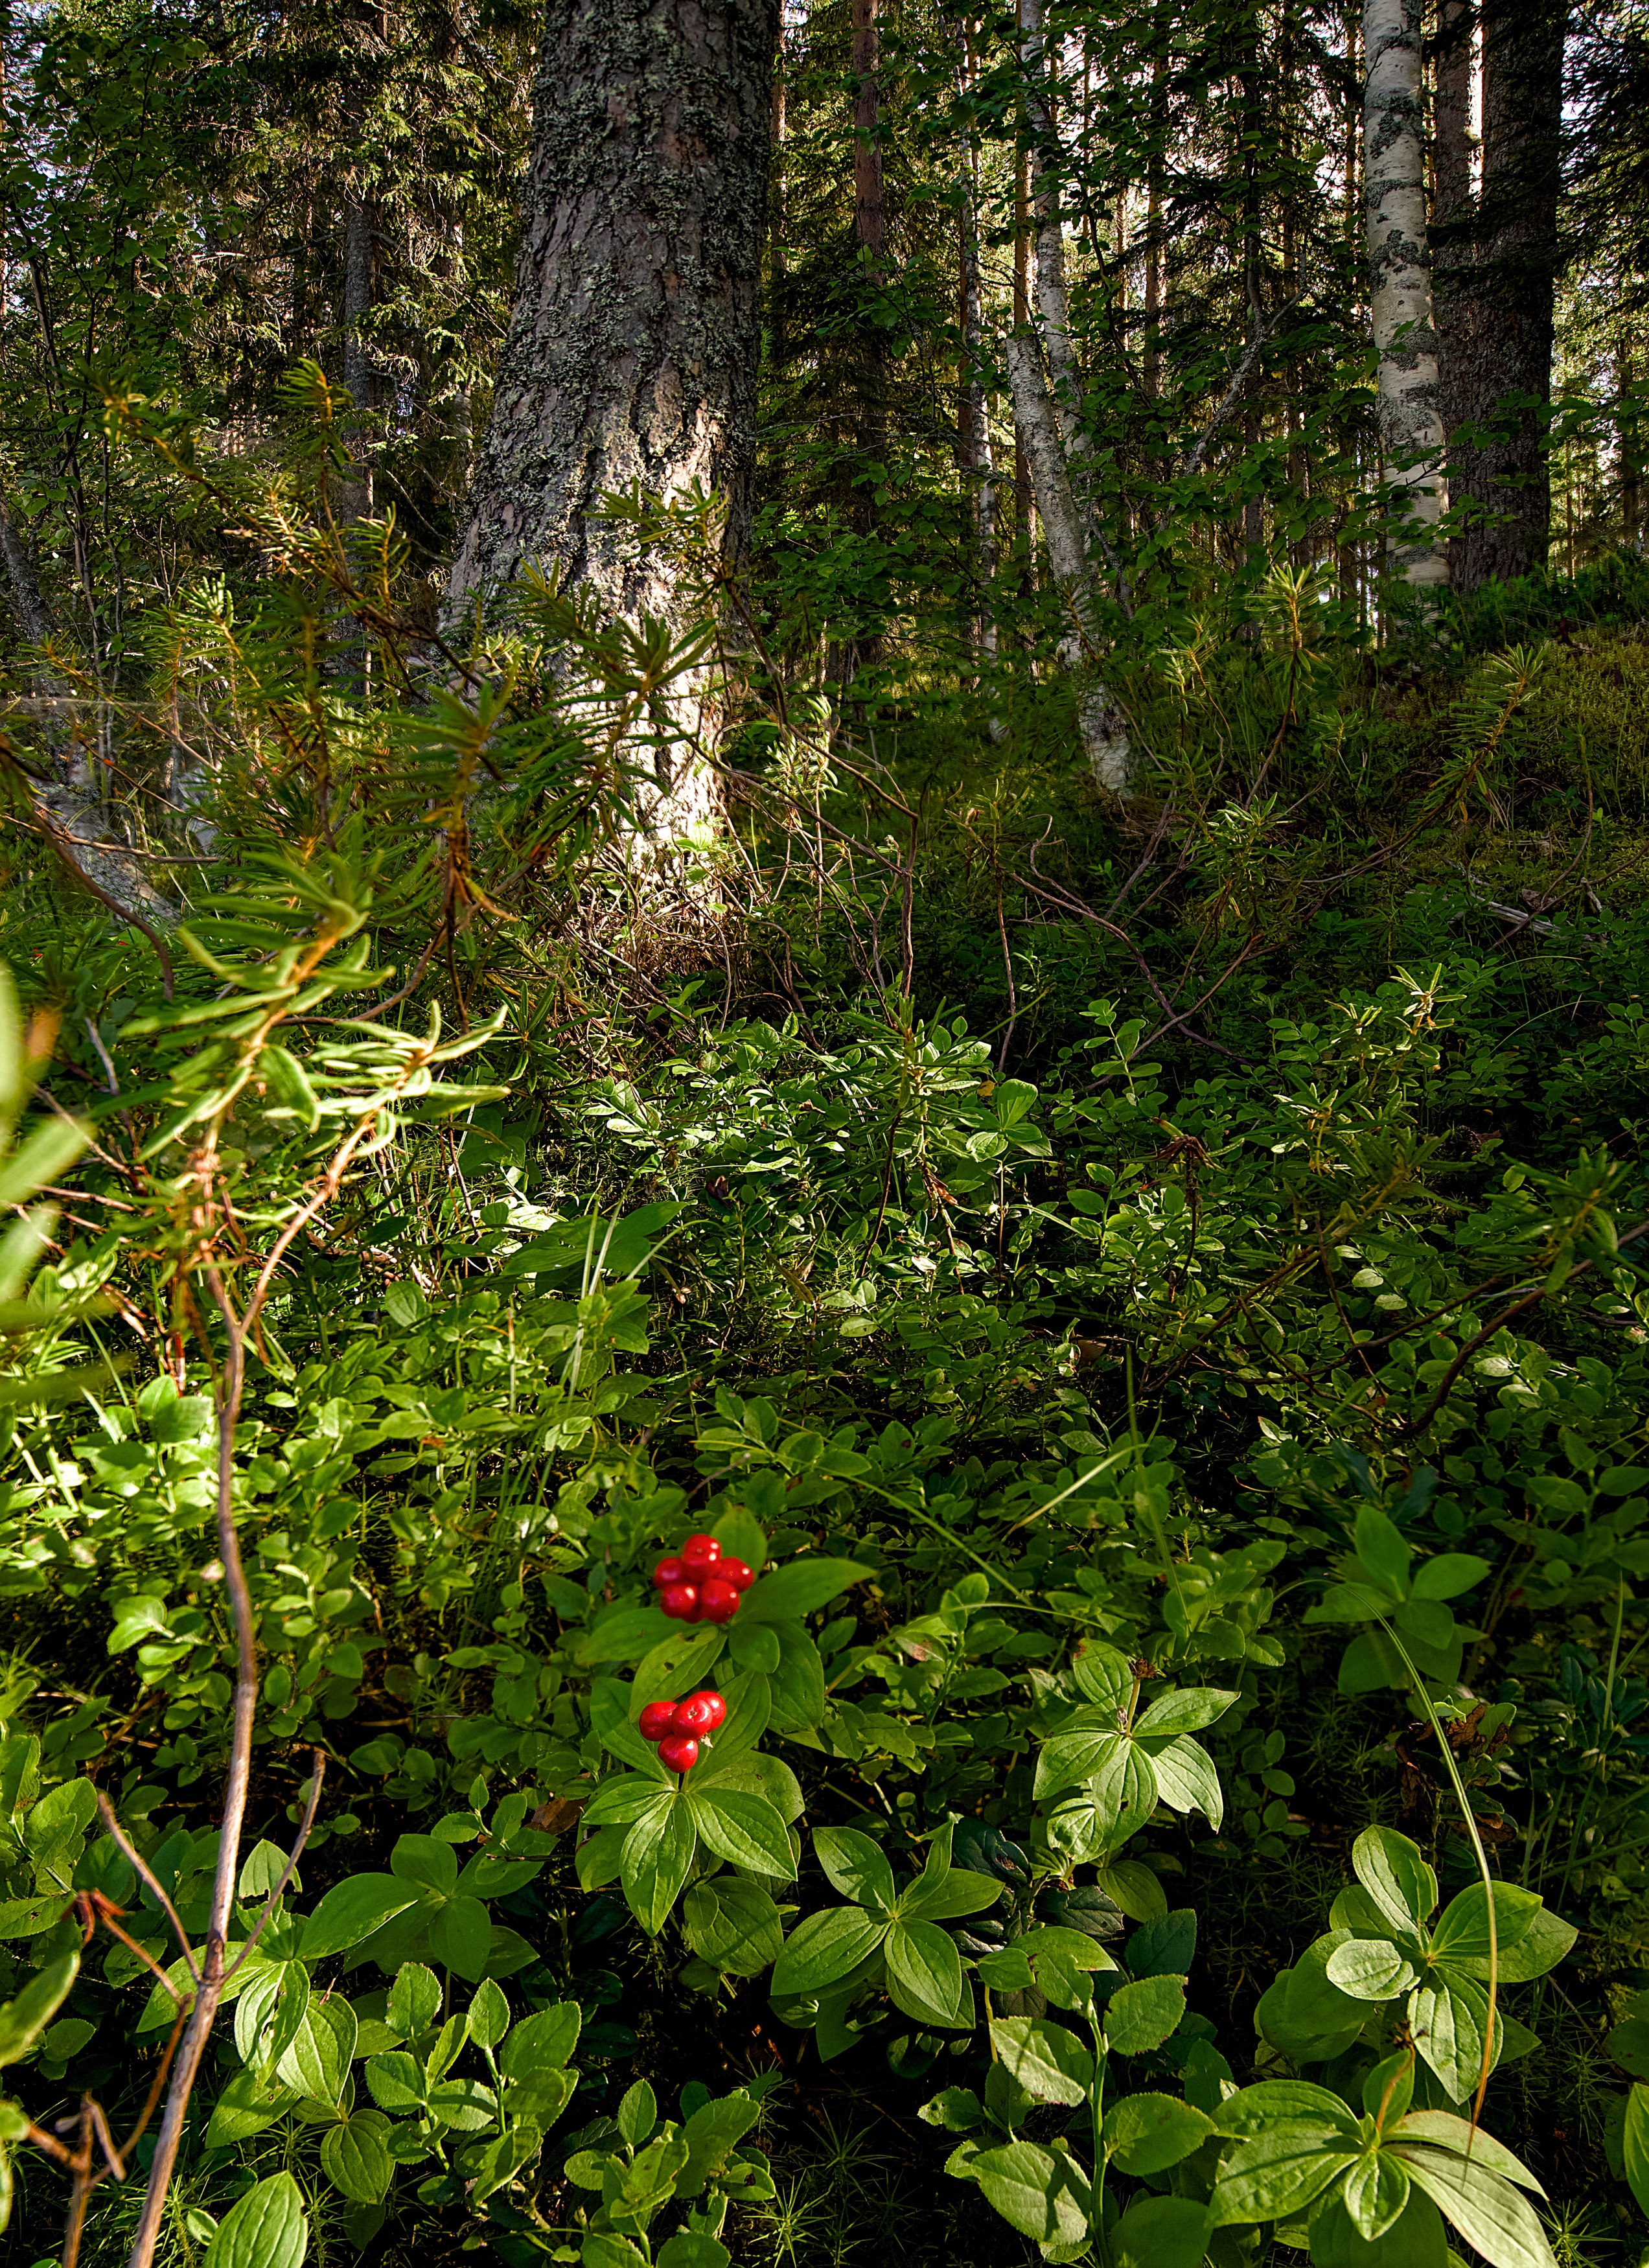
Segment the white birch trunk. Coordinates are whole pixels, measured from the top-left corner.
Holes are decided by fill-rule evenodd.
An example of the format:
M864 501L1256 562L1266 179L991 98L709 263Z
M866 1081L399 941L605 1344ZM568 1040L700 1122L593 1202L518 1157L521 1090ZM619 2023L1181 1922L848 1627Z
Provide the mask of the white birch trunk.
M1448 582L1447 554L1435 532L1440 512L1444 433L1439 405L1438 355L1427 237L1422 0L1364 0L1363 24L1366 71L1364 104L1365 195L1380 431L1394 510L1409 526L1388 541L1390 563L1411 586L1434 590Z
M1030 466L1033 493L1049 544L1049 561L1066 609L1068 627L1060 646L1061 664L1078 679L1078 718L1085 754L1098 783L1121 796L1130 792L1134 766L1126 719L1097 670L1099 636L1091 560L1098 546L1094 514L1071 475L1090 449L1082 422L1082 389L1071 336L1061 222L1058 173L1050 154L1053 122L1042 77L1045 49L1042 0L1018 0L1027 119L1036 138L1031 151L1031 190L1035 228L1033 296L1039 343L1020 335L1009 339L1007 358L1017 428Z

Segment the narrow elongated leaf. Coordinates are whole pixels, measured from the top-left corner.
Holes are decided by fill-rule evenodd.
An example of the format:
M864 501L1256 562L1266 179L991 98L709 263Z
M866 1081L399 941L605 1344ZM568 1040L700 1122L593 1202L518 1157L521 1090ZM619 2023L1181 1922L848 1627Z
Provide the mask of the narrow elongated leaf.
M924 1874L900 1896L899 1910L903 1918L937 1921L961 1918L986 1910L1000 1900L1005 1886L1000 1881L961 1867L954 1867L940 1877Z
M1093 2080L1093 2058L1076 2036L1064 2027L1039 2018L1013 2017L991 2021L990 2036L997 2062L1020 2087L1037 2102L1077 2106L1087 2099Z
M876 1571L850 1560L804 1555L762 1576L745 1594L739 1611L741 1621L770 1623L800 1618L826 1606L855 1583L871 1579Z
M80 1966L78 1952L70 1951L44 1967L14 1999L0 2008L0 2066L17 2061L28 2053L74 1984Z
M1404 2145L1396 2151L1414 2183L1427 2193L1457 2230L1496 2268L1556 2268L1551 2250L1534 2211L1517 2189L1476 2158L1470 2161L1429 2146Z
M297 2182L290 2173L281 2172L259 2182L232 2206L215 2231L203 2255L202 2268L300 2268L307 2250L308 2226Z
M1344 2206L1362 2236L1369 2242L1380 2237L1396 2221L1407 2205L1410 2191L1410 2176L1396 2154L1388 2148L1367 2153L1356 2162L1347 2175L1342 2193Z
M1546 2194L1539 2182L1506 2146L1479 2127L1473 2128L1466 2119L1439 2110L1407 2112L1388 2138L1392 2141L1417 2140L1470 2156L1494 2172L1539 2196Z
M585 1809L580 1825L588 1830L610 1824L630 1825L656 1808L674 1800L671 1786L655 1776L624 1771L603 1780Z
M1638 2082L1633 2086L1629 2096L1623 2132L1623 2151L1625 2176L1640 2208L1649 2214L1649 2087Z
M687 1798L677 1795L636 1822L628 1831L622 1859L621 1878L627 1902L647 1933L656 1936L674 1907L692 1866L698 1835Z
M1437 1878L1413 1841L1390 1828L1375 1825L1362 1831L1353 1845L1352 1860L1357 1878L1382 1915L1388 1926L1399 1935L1414 1933L1430 1915L1437 1902Z

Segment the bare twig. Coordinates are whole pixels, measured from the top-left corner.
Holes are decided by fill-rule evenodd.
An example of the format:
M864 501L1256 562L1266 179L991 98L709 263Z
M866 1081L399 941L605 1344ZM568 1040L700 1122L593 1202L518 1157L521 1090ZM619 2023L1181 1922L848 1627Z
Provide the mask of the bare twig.
M323 1783L327 1759L322 1750L315 1749L312 1750L312 1778L310 1796L294 1845L282 1872L253 1926L239 1954L226 1971L226 1980L232 1977L248 1958L281 1897L291 1884L314 1822Z
M188 1936L170 1897L145 1861L121 1829L105 1793L99 1788L96 1797L107 1831L143 1881L151 1889L175 1932L190 1977L197 1985L202 1979L190 1947Z

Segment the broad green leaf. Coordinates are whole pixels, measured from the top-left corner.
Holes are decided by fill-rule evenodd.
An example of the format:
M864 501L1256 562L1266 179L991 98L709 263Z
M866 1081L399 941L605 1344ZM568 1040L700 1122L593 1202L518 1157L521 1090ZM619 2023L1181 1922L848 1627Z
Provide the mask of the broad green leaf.
M788 1826L802 1817L806 1806L800 1786L790 1767L781 1758L758 1750L738 1758L713 1776L717 1792L735 1791L760 1795L777 1809Z
M1381 2236L1396 2220L1408 2204L1410 2188L1408 2174L1395 2151L1381 2149L1364 2154L1348 2172L1342 2193L1343 2204L1361 2235L1369 2242Z
M425 1834L402 1834L396 1841L390 1858L391 1872L399 1881L410 1884L420 1893L444 1899L452 1896L457 1889L458 1859L452 1844Z
M668 2238L657 2256L657 2268L729 2268L732 2255L717 2238L700 2231L683 2230Z
M612 2233L597 2231L585 2237L578 2256L583 2268L648 2268L647 2257L626 2238Z
M328 2131L321 2140L320 2166L335 2188L357 2203L378 2204L387 2194L395 2169L384 2142L388 2124L380 2112L369 2110L358 2112Z
M347 2001L335 1995L325 1999L312 1997L291 2041L279 2058L275 2074L282 2084L318 2102L335 2103L341 2098L353 2054L358 2021Z
M675 2179L675 2195L685 2198L700 2196L706 2185L725 2169L742 2136L755 2125L761 2116L761 2102L741 2090L700 2105L686 2117L681 2135L688 2146L687 2161Z
M1136 1719L1133 1728L1136 1736L1189 1734L1207 1727L1226 1713L1239 1697L1237 1692L1211 1689L1185 1689L1165 1693Z
M680 1793L630 1826L623 1848L621 1877L627 1902L647 1933L656 1937L673 1910L692 1866L698 1837L690 1800Z
M1489 2015L1487 1989L1464 1976L1433 1971L1433 1981L1413 1992L1408 2005L1408 2021L1418 2051L1454 2101L1463 2101L1480 2083ZM1491 2068L1498 2060L1498 2052L1491 2058Z
M1357 2118L1341 2097L1305 2080L1263 2080L1242 2088L1222 2103L1214 2122L1218 2132L1232 2137L1255 2137L1273 2125L1311 2126L1323 2137L1340 2136L1354 2141L1359 2131Z
M1482 1882L1475 1883L1454 1897L1439 1916L1432 1934L1432 1949L1437 1957L1473 1975L1488 1977L1491 1948L1489 1898ZM1511 1952L1528 1933L1543 1904L1538 1895L1505 1881L1494 1884L1495 1957Z
M935 1923L901 1919L889 1927L884 1947L890 1993L897 2005L922 2022L951 2028L971 2027L974 2021L974 1995L953 1940Z
M615 2116L620 2138L632 2151L638 2150L650 2139L658 2123L657 2101L651 2085L644 2080L632 2083L621 2100Z
M1364 2002L1382 2002L1412 1988L1418 1982L1418 1973L1402 1949L1387 1940L1351 1938L1329 1955L1324 1971L1327 1981L1343 1993Z
M281 2172L260 2181L242 2196L220 2221L202 2257L202 2268L300 2268L307 2250L308 2227L298 2183L290 2173Z
M1411 2186L1405 2209L1382 2235L1372 2241L1363 2236L1341 2197L1331 2191L1321 2197L1310 2211L1309 2231L1311 2268L1458 2268L1457 2257L1450 2252L1444 2220L1429 2197Z
M1282 2118L1249 2135L1225 2154L1209 2206L1214 2223L1219 2226L1292 2219L1305 2210L1332 2182L1336 2184L1361 2153L1336 2132L1327 2132L1319 2121Z
M1103 2149L1126 2174L1146 2176L1160 2172L1189 2157L1214 2130L1212 2120L1185 2101L1160 2093L1144 2093L1123 2097L1107 2112L1102 2131Z
M1109 1847L1115 1848L1148 1822L1158 1800L1159 1786L1152 1759L1142 1745L1131 1739L1116 1742L1088 1779L1088 1787L1096 1808L1108 1823Z
M828 1881L843 1895L883 1916L890 1915L895 1904L896 1889L891 1866L879 1845L870 1837L856 1830L821 1828L813 1836L815 1855Z
M308 1970L301 1961L291 1960L253 1964L235 2009L234 2043L243 2063L271 2071L304 2022L312 1992Z
M1526 1932L1510 1947L1502 1950L1497 1962L1498 1981L1503 1984L1530 1982L1546 1974L1568 1955L1579 1934L1575 1926L1543 1905L1531 1918Z
M394 1874L364 1873L350 1876L325 1894L305 1926L300 1948L304 1961L310 1962L357 1947L385 1923L416 1904L418 1894L416 1885Z
M18 2061L29 2052L75 1984L80 1964L78 1953L71 1950L44 1967L14 1999L0 2008L0 2066Z
M706 1846L720 1859L742 1869L785 1881L794 1878L795 1860L789 1833L779 1813L761 1795L712 1786L690 1790L686 1799L688 1814Z
M1149 2052L1163 2043L1177 2028L1185 2012L1183 1982L1175 1977L1157 1977L1125 1984L1112 1994L1105 2011L1104 2028L1107 2043L1112 2052L1130 2056Z
M1131 1751L1132 1744L1126 1735L1105 1726L1078 1727L1057 1734L1044 1742L1039 1750L1034 1791L1039 1801L1070 1787L1082 1786L1111 1765L1118 1756Z
M1417 2140L1474 2158L1501 2176L1543 2198L1546 2194L1538 2180L1504 2143L1455 2114L1441 2110L1409 2111L1388 2139L1394 2141Z
M882 1944L889 1925L872 1918L857 1907L841 1906L807 1916L789 1937L773 1969L769 1987L775 1999L813 1997L850 1975Z
M1623 2154L1626 2178L1639 2208L1649 2214L1649 2087L1640 2083L1633 2085L1628 2101L1623 2132Z
M414 2055L401 2050L367 2058L364 2069L367 2084L375 2102L388 2113L403 2115L422 2110L427 2097L427 2083L424 2067Z
M1471 1554L1444 1553L1424 1563L1415 1572L1410 1593L1415 1599L1449 1600L1481 1584L1492 1572L1490 1563Z
M983 2122L984 2114L978 2098L971 2090L951 2087L943 2090L918 2110L917 2116L925 2123L950 2132L965 2133L976 2130Z
M1167 1898L1159 1876L1152 1868L1137 1860L1120 1860L1100 1866L1096 1871L1096 1887L1110 1898L1129 1918L1143 1923L1159 1917L1167 1911Z
M1479 2160L1469 2161L1430 2146L1404 2145L1398 2152L1412 2180L1431 2198L1461 2235L1495 2268L1555 2268L1553 2255L1536 2215L1519 2191Z
M261 2081L254 2072L245 2069L236 2072L215 2099L205 2136L205 2146L212 2149L248 2139L283 2117L297 2099L291 2090L269 2082Z
M723 1627L709 1624L685 1626L674 1624L670 1634L648 1652L636 1670L629 1708L630 1721L634 1722L643 1707L658 1699L677 1699L706 1683L711 1670L725 1649L728 1638Z
M797 1619L821 1609L858 1581L871 1580L876 1571L850 1560L804 1555L761 1577L745 1594L738 1612L741 1620L770 1623Z
M1136 1681L1129 1659L1116 1648L1098 1642L1086 1641L1077 1648L1071 1665L1074 1682L1090 1702L1117 1714L1108 1729L1123 1730L1133 1699Z
M556 2003L522 2020L510 2032L498 2055L499 2069L509 2078L526 2078L537 2070L564 2067L575 2050L582 2022L582 2012L578 2003Z
M1213 1761L1200 1743L1182 1735L1150 1754L1159 1798L1171 1808L1181 1813L1200 1808L1217 1831L1223 1822L1223 1795Z
M1352 1861L1357 1878L1381 1913L1388 1926L1399 1934L1412 1933L1423 1925L1437 1903L1437 1884L1434 1874L1412 1840L1386 1826L1373 1826L1362 1830L1353 1846Z
M431 1924L430 1943L436 1958L467 1982L477 1983L485 1976L491 1948L491 1923L483 1902L473 1896L460 1895L448 1899L436 1912Z
M1354 1541L1357 1556L1363 1568L1391 1601L1400 1601L1407 1594L1411 1549L1391 1519L1366 1503L1358 1508L1354 1527Z
M389 1993L387 2009L389 2024L403 2038L410 2038L428 2029L434 2023L442 2005L441 1985L434 1972L420 1962L407 1962L398 1970Z
M638 1609L616 1607L600 1615L578 1642L578 1659L587 1667L612 1662L639 1661L657 1645L680 1629L658 1606L652 1605Z
M1021 2088L1037 2102L1076 2106L1086 2101L1093 2080L1093 2058L1078 2038L1065 2028L1038 2018L1015 2017L991 2021L990 2036L997 2060Z
M1022 1933L1010 1950L1025 1953L1034 1967L1036 1984L1050 2004L1065 2008L1086 2008L1093 1999L1092 1974L1114 1970L1117 1965L1108 1952L1085 1933L1053 1925L1037 1925Z
M974 2154L965 2169L998 2213L1022 2235L1046 2245L1075 2245L1089 2235L1089 2210L1086 2183L1074 2162L1027 2142L1015 2142Z
M690 1887L683 1903L683 1923L689 1945L699 1956L726 1974L747 1977L760 1976L777 1961L783 1946L783 1920L771 1895L756 1883L732 1875L722 1875Z
M674 1800L674 1784L654 1776L623 1771L603 1779L584 1810L581 1826L591 1830L611 1823L626 1826Z
M1114 2228L1110 2239L1111 2257L1115 2268L1202 2268L1211 2231L1208 2207L1190 2197L1137 2197Z
M496 1981L483 1981L476 1990L467 2014L466 2028L469 2039L483 2048L496 2048L510 2029L510 2008L505 1996Z
M900 1896L899 1912L906 1919L920 1918L936 1921L958 1918L986 1910L998 1901L1005 1887L1001 1881L959 1867L939 1877L925 1874Z

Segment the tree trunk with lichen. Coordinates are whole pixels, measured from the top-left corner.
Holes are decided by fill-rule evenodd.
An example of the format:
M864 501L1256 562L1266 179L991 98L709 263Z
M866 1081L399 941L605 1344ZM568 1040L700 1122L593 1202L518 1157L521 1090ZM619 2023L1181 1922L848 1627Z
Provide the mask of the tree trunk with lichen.
M1439 401L1439 373L1427 230L1422 6L1419 0L1365 0L1364 188L1380 431L1395 527L1388 542L1388 555L1395 571L1415 590L1435 590L1447 582L1447 556L1436 532L1440 517L1444 435Z
M675 562L658 549L639 552L595 516L603 493L640 486L669 502L699 484L725 500L729 552L741 557L750 527L777 0L549 0L539 60L514 313L497 368L492 416L480 449L449 588L448 614L455 627L478 603L484 607L528 564L560 571L563 586L593 589L607 617L636 623L649 616L681 628L687 602ZM668 757L649 833L671 837L698 830L714 815L714 785L691 746L712 723L710 680L678 686L684 738Z

